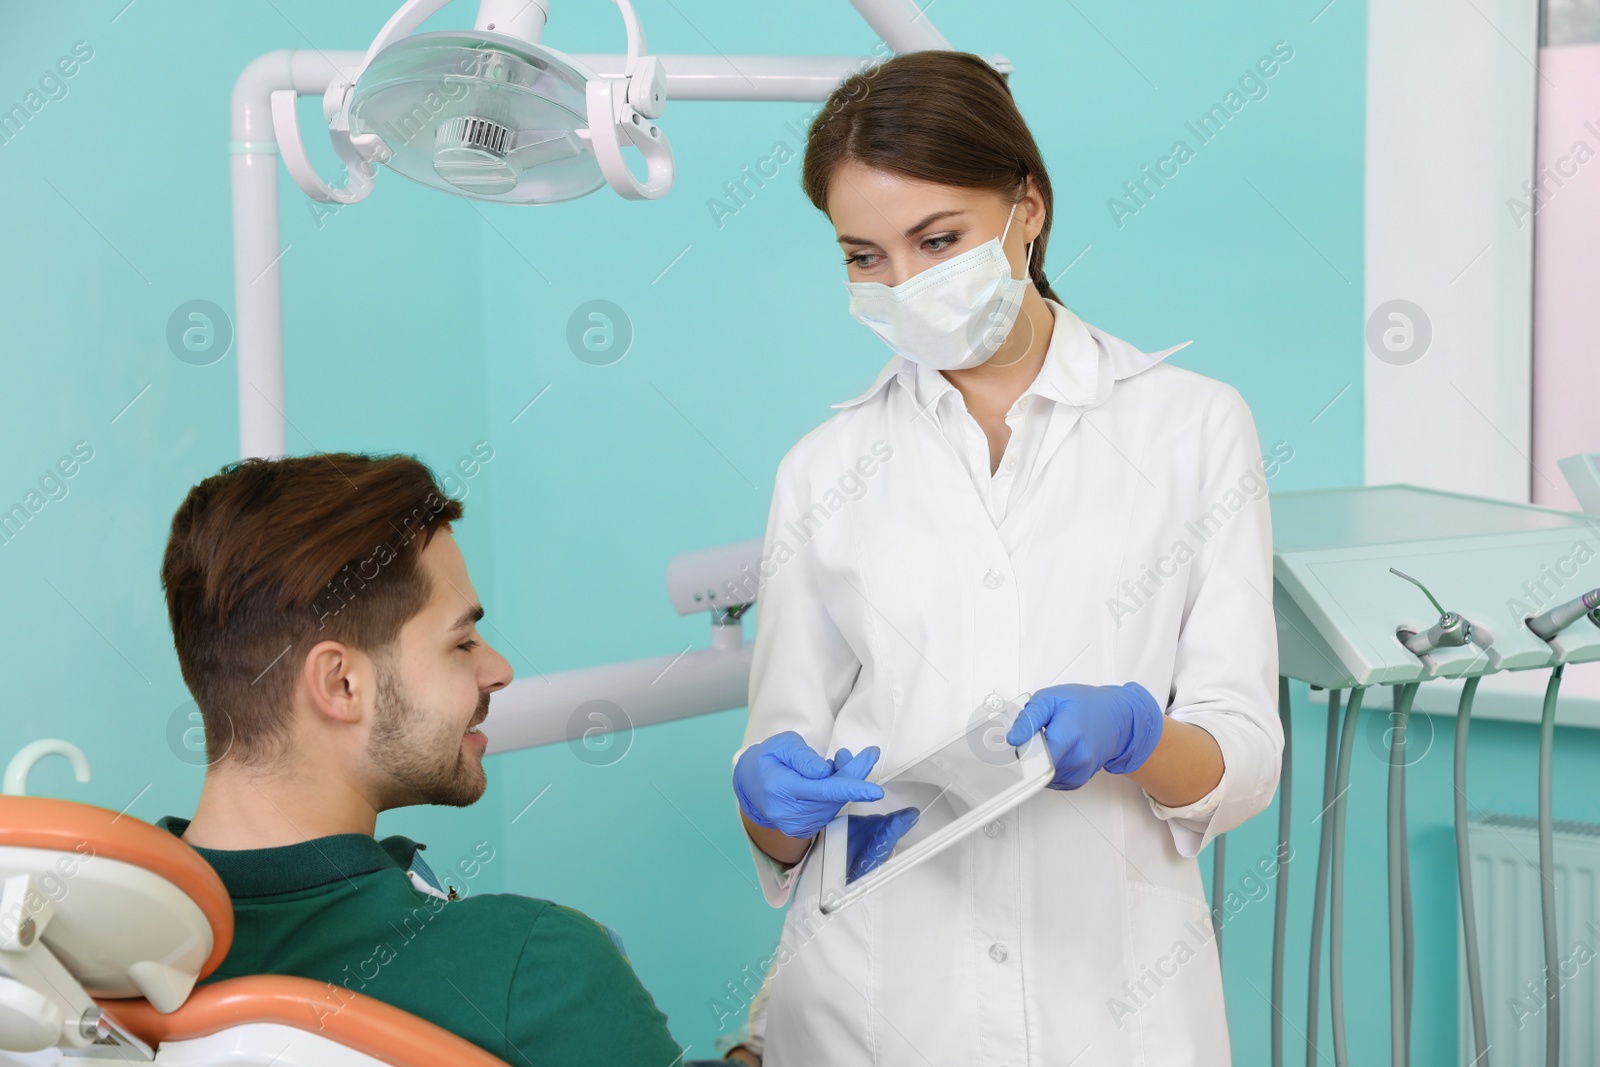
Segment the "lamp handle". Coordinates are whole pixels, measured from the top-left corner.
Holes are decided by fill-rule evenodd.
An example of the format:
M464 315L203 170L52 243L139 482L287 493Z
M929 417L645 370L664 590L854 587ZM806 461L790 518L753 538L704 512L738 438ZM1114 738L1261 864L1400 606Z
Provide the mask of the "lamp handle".
M42 739L30 743L17 752L8 764L4 774L2 791L6 795L25 796L27 779L34 765L42 759L51 755L60 755L69 759L73 766L76 781L82 783L90 781L90 769L87 759L81 750L72 743L59 739Z
M619 98L627 83L613 79L593 78L586 85L587 135L607 183L619 194L628 199L658 199L671 188L674 172L670 143L658 126ZM639 149L647 163L647 179L642 182L633 174L622 153L623 130L632 145Z

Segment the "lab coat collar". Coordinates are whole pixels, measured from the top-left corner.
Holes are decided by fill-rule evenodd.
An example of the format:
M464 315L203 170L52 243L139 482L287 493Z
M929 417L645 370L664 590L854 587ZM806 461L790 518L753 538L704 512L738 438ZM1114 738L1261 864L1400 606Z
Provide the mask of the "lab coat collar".
M1189 341L1151 354L1086 323L1061 303L1045 297L1054 319L1051 339L1041 372L1029 389L1078 408L1093 407L1107 397L1112 383L1152 367L1168 356L1193 342ZM890 379L898 379L915 396L916 377L920 364L896 354L882 367L871 386L856 397L830 406L836 409L852 407L872 398ZM938 372L920 368L938 376L948 385L948 379Z

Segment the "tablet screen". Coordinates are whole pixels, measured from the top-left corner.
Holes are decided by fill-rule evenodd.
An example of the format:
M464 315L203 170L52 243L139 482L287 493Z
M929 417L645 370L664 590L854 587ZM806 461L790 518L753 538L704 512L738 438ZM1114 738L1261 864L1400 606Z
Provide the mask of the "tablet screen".
M983 719L935 751L877 781L885 796L876 802L849 804L845 809L847 834L845 884L850 884L982 807L1016 790L1038 775L1029 771L1020 751L1005 743L1005 734L1020 708L1010 705Z

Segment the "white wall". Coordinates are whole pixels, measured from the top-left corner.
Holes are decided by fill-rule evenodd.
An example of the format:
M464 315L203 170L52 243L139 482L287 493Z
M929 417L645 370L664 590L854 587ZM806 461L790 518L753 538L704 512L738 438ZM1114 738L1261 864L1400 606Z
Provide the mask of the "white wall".
M1538 0L1370 0L1368 11L1365 300L1369 339L1364 371L1367 484L1401 482L1522 502L1529 501L1532 225L1518 225L1506 205L1533 176ZM1383 321L1378 328L1412 329L1411 344L1381 360L1372 352L1373 313L1394 299L1408 301L1421 312Z
M1582 187L1594 191L1599 161L1528 215L1535 172L1536 114L1570 132L1563 144L1582 136L1600 146L1600 137L1572 122L1581 111L1600 117L1592 98L1574 105L1561 68L1552 65L1539 79L1538 0L1369 0L1365 252L1365 309L1369 326L1364 369L1367 484L1403 483L1579 510L1554 462L1561 455L1600 448L1595 418L1562 418L1600 395L1576 369L1587 355L1571 329L1552 330L1551 300L1570 303L1567 313L1594 320L1593 273L1581 280L1570 273L1577 258L1595 259L1594 246L1561 229L1582 206ZM1545 678L1542 671L1488 676L1481 685L1479 715L1536 722ZM1563 721L1600 726L1600 663L1569 666L1563 686ZM1546 360L1540 432L1534 431L1534 222L1540 227L1543 287L1548 287L1540 355ZM1386 319L1378 328L1413 329L1411 351L1388 352L1391 363L1374 354L1372 321L1376 310L1392 300L1408 300L1421 310L1412 320ZM1453 687L1432 684L1419 692L1419 709L1448 714L1454 711ZM1536 435L1542 448L1534 471ZM1588 288L1583 300L1565 299ZM1557 434L1556 421L1573 424Z
M1600 396L1600 362L1595 341L1600 335L1600 303L1595 300L1595 287L1600 278L1600 101L1600 43L1557 43L1553 25L1549 47L1540 49L1541 78L1538 123L1540 194L1537 202L1534 277L1532 499L1542 505L1573 510L1581 507L1556 462L1574 453L1600 452L1600 422L1593 407Z

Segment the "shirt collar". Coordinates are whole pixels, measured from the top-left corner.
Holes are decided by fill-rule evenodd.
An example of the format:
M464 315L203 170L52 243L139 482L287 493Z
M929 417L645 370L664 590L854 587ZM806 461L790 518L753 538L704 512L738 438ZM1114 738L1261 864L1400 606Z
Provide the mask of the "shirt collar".
M347 833L327 836L295 844L262 849L226 850L192 847L220 876L231 899L269 896L313 888L389 868L404 872L422 845L403 836L393 835L380 841L363 833ZM181 839L191 820L167 816L156 823Z
M1147 353L1087 323L1060 302L1044 297L1053 317L1052 335L1041 371L1027 390L1076 407L1090 407L1104 400L1112 382L1133 376L1193 342L1189 341L1155 353ZM926 398L918 406L926 406L948 389L954 388L943 374L896 354L882 367L872 385L857 397L830 406L839 409L855 406L873 397L890 379L897 379L916 396L919 381Z

